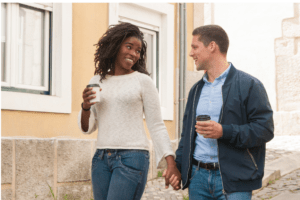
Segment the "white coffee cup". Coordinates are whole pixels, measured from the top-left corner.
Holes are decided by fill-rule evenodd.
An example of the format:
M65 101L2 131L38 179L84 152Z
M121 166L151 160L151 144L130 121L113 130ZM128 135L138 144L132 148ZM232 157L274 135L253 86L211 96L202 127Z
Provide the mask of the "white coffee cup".
M89 95L91 96L96 96L96 98L90 100L90 103L96 102L100 102L100 85L98 84L90 84L86 86L88 87L86 88L88 88L92 87L93 89L91 90L97 93L94 94Z
M199 115L196 117L196 121L200 121L207 122L211 121L211 117L208 115ZM204 136L206 135L204 134L198 134Z

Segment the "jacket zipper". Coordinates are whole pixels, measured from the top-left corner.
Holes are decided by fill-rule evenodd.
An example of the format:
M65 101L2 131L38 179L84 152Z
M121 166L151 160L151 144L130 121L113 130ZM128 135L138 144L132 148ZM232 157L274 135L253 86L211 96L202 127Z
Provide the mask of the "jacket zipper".
M198 86L197 84L195 91L193 103L192 112L193 116L192 114L192 121L194 121L193 118L195 117L194 114L194 109L195 99L197 92ZM190 136L190 141L192 141L191 139L193 127L191 127ZM189 160L189 166L187 172L187 177L188 177L188 175L190 167L190 158ZM190 144L189 159L190 157L192 144ZM188 178L187 178L186 182L183 186L184 188L187 183L188 181Z
M222 191L225 196L226 192L224 188L222 176L221 169L220 161L219 156L219 146L217 141L218 150L218 154L219 168L222 185L222 189L223 187ZM222 107L221 114L220 118L221 117L219 121L220 124L222 122L223 112L224 103L223 100L223 91L222 93L223 85L221 89L222 99Z
M256 170L258 170L258 167L255 161L253 156L247 147L248 154L250 155L250 156L254 165L255 165Z

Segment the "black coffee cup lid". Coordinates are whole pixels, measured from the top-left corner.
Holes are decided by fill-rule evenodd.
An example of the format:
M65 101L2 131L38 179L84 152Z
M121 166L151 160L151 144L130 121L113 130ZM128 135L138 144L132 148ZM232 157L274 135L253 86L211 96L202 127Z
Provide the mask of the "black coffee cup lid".
M98 84L91 84L87 85L87 87L100 87L100 85Z
M196 118L197 121L203 121L210 120L211 119L209 115L198 115Z

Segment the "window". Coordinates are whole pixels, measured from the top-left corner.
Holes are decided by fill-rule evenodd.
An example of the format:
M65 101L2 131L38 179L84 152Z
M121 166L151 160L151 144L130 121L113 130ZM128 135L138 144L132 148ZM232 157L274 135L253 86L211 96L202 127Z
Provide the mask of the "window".
M50 69L49 62L49 43L51 11L40 9L37 7L29 6L21 4L2 4L4 16L3 15L4 20L2 24L2 48L3 51L2 58L4 62L1 63L2 79L2 90L9 91L14 91L44 94L49 94L49 73ZM9 24L14 32L6 28L7 24ZM11 57L6 56L5 52L7 52L10 51L8 55L15 55ZM8 34L10 38L9 42L6 39ZM6 65L7 61L11 65Z
M1 41L1 61L1 79L2 109L33 111L48 112L71 113L71 80L72 48L72 4L46 3L1 3L2 14L1 31L2 29Z
M109 25L117 24L119 22L128 22L137 25L144 34L144 38L148 44L147 53L147 70L149 71L154 83L158 89L161 103L162 116L164 120L173 120L174 106L174 95L173 97L174 86L173 80L174 72L174 6L167 3L162 3L158 6L155 4L114 3L113 3L109 3Z

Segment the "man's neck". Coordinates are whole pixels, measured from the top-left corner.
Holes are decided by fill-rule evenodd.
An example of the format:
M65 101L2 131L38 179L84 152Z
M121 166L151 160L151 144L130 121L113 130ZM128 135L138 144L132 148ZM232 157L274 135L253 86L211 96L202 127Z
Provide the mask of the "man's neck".
M213 62L212 61L211 66L207 71L208 81L212 83L217 78L230 66L230 62L229 64L226 59L224 60L222 60L218 62Z

